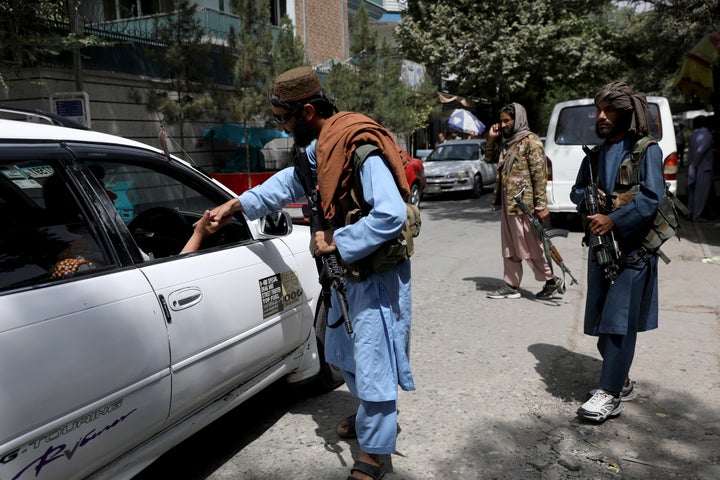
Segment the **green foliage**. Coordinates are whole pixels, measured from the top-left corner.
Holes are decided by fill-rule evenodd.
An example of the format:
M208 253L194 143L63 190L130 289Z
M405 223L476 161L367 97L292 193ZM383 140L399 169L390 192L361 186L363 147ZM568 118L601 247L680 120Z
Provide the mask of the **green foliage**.
M190 4L188 0L180 0L177 10L171 15L153 18L155 35L163 48L148 50L148 55L160 65L163 72L164 85L160 88L150 90L145 104L148 110L160 113L165 123L179 126L181 146L184 150L184 134L183 127L186 122L211 114L214 108L214 100L209 92L212 88L210 50L210 45L203 41L205 32L196 16L197 6Z
M544 127L540 113L561 94L573 97L587 96L617 70L621 62L610 47L620 35L619 26L608 22L607 12L612 10L610 0L572 0L560 2L548 2L544 0L518 0L511 2L477 2L470 0L457 0L450 4L421 0L413 3L395 31L404 56L427 66L439 82L441 78L447 79L445 88L456 95L487 100L495 111L504 104L513 101L521 103L528 109L531 125L541 131Z
M19 73L25 69L36 67L42 57L57 56L64 52L76 50L88 46L102 46L111 44L93 35L86 36L59 30L47 28L46 22L56 22L60 24L70 24L70 14L77 14L71 9L72 2L44 1L0 0L0 87L6 87L2 74Z
M385 41L378 46L377 33L370 29L368 15L363 3L355 16L351 32L350 61L334 64L331 68L324 86L331 96L335 97L337 106L342 110L353 111L363 113L396 133L410 134L425 126L432 113L440 108L435 95L436 89L430 81L418 87L410 87L401 81L401 62L393 57L389 46Z

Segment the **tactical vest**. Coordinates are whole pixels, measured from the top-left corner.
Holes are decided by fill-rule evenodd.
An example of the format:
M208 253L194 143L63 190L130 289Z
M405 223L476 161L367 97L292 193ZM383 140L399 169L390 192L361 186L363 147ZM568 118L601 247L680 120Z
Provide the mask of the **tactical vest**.
M664 191L657 211L648 227L648 232L643 239L639 250L642 257L646 260L654 255L658 255L666 264L671 260L664 254L660 248L665 241L674 236L678 236L677 231L680 227L678 209L686 215L688 210L669 189L669 184L665 182ZM637 141L629 155L621 162L614 190L608 198L611 202L605 207L610 211L614 211L628 204L640 190L640 160L649 146L657 143L656 139L651 136L645 136ZM595 147L591 152L590 160L593 171L597 172L597 165L599 158L599 147Z
M419 235L421 224L420 212L417 206L406 203L407 209L407 218L404 226L398 237L383 244L376 251L360 260L349 264L344 264L346 271L345 278L351 281L361 280L373 272L383 272L410 258L414 252L414 243L413 239ZM353 179L350 193L342 203L333 223L338 227L353 224L363 217L368 215L370 207L364 199L360 174L360 169L365 160L372 155L382 156L380 149L372 144L365 144L356 148L353 155ZM338 225L339 221L343 225Z

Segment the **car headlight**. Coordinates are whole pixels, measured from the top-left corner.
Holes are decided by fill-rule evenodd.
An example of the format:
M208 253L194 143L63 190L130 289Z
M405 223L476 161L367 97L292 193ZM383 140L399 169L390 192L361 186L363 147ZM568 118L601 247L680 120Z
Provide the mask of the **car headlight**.
M460 172L455 172L448 174L448 178L456 178L462 180L469 178L469 176L468 172L464 171Z

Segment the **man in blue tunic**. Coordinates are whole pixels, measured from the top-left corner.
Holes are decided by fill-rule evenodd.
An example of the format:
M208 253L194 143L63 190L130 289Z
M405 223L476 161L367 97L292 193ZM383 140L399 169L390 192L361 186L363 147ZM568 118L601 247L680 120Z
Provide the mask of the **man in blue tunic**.
M586 215L585 189L591 182L591 175L601 194L607 194L607 208L596 214L587 216L586 233L590 238L611 238L617 242L619 253L616 265L611 266L613 274L608 277L607 270L599 266L592 249L588 257L588 284L583 333L598 337L597 347L603 360L598 388L591 390L591 398L580 407L577 414L588 420L601 422L622 412L622 401L635 399L634 382L629 379L638 332L654 329L658 327L658 259L656 255L647 255L642 246L642 241L648 233L664 191L661 148L652 141L640 158L636 175L627 175L628 162L636 142L649 134L650 116L645 94L634 92L630 86L622 82L613 82L603 87L595 97L597 115L596 128L599 137L604 139L598 150L584 157L570 198L578 207L579 212ZM621 202L615 193L629 189L627 178L635 178L632 190L637 193Z
M349 418L345 433L357 436L361 451L348 479L380 479L386 471L381 456L394 453L396 441L398 384L403 390L415 390L409 363L409 352L411 317L410 260L405 260L383 271L372 271L363 261L389 241L398 237L408 215L404 199L409 193L400 150L389 133L374 121L360 114L349 112L337 112L322 89L316 73L310 67L298 67L277 76L270 94L272 112L279 129L292 134L297 145L305 147L311 171L315 175L325 217L332 227L328 230L315 232L312 244L315 255L339 253L343 264L363 265L363 276L345 282L349 314L352 324L352 335L344 328L327 328L324 358L341 369L350 393L361 401L356 414ZM305 195L297 168L288 166L262 184L214 209L211 214L218 223L233 212L241 210L252 220L277 210ZM347 222L348 205L352 204L353 186L359 180L364 201L369 211L353 223ZM358 147L369 144L378 147L359 165L359 176L354 172L353 153ZM337 293L333 291L332 306L328 315L328 325L334 325L342 314Z

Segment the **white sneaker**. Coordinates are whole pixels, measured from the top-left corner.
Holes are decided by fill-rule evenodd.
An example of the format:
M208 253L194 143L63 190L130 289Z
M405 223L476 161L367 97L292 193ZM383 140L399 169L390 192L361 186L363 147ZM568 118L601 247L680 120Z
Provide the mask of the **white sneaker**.
M611 394L601 389L595 392L593 396L579 408L577 413L585 419L597 422L602 422L611 417L619 416L623 409L620 397L615 397Z
M624 402L634 400L637 396L636 392L634 388L635 381L630 380L627 386L623 386L620 397L620 400ZM593 396L597 392L602 389L594 389L589 391L589 396Z

